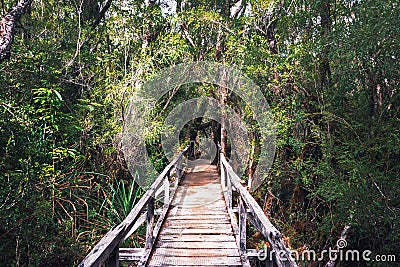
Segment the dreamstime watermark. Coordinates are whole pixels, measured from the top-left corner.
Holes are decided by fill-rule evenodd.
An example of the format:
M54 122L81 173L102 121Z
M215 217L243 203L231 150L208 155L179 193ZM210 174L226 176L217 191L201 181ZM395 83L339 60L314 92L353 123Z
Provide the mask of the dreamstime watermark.
M323 250L318 253L314 250L304 250L301 252L294 250L290 250L290 253L294 260L298 262L307 262L314 261L312 262L331 261L355 261L378 262L396 262L396 255L376 255L370 250L345 249L347 246L347 241L344 239L339 239L336 243L335 248L330 248ZM287 251L276 251L263 249L258 251L257 255L257 259L261 261L271 260L278 257L280 260L285 261L286 259Z
M244 103L251 112L252 118L258 127L260 136L260 151L258 157L257 168L253 176L251 187L252 191L258 188L267 176L268 171L272 164L275 153L275 126L269 105L258 86L238 69L215 62L199 61L176 65L162 70L150 80L144 83L132 96L125 117L122 142L124 155L131 173L138 173L136 181L141 187L145 188L152 184L158 175L146 148L146 138L150 136L161 135L162 150L171 163L179 150L181 132L190 121L199 118L216 121L225 127L231 146L230 162L239 177L245 170L249 156L248 148L250 147L249 134L243 119L235 110L227 105L223 105L216 99L209 97L202 97L190 98L167 109L164 107L163 112L169 111L161 126L154 122L154 111L163 102L171 103L170 99L181 88L196 90L212 86L226 88ZM208 156L215 156L217 147L213 140L203 137L208 140L200 140L200 145ZM184 165L196 164L195 159L184 158ZM212 162L213 158L207 158Z

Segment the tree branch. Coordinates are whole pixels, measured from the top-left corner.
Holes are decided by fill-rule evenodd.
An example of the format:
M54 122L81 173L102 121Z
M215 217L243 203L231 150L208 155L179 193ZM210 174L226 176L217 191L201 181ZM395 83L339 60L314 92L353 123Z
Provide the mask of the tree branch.
M96 28L104 17L106 13L110 7L112 3L112 0L108 0L104 6L99 13L95 21L93 22L92 27L93 29Z
M22 16L32 4L33 0L20 0L17 5L10 9L10 11L1 19L0 24L0 62L1 62L10 57L10 53L12 44L14 39L16 24L20 20Z
M181 22L180 26L184 36L195 49L196 47L196 46L192 39L188 30L185 23L183 22Z

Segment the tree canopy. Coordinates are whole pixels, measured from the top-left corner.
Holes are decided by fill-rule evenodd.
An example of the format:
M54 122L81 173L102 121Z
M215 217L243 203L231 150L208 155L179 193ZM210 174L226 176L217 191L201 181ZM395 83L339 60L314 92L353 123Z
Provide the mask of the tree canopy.
M18 1L5 0L0 2L0 237L0 262L4 266L75 266L108 229L123 219L143 193L128 170L121 148L121 133L130 99L142 84L167 67L191 61L212 61L238 68L257 84L272 108L277 137L275 160L265 183L253 194L273 223L281 228L288 246L298 251L309 249L320 251L334 246L346 226L348 249L372 250L373 255L399 255L400 233L400 164L400 60L400 4L396 1L294 0L186 1L176 0L122 1L118 0ZM243 180L251 176L257 163L260 129L253 117L253 110L233 92L214 85L184 85L165 96L153 110L152 125L146 136L146 147L156 168L160 171L167 163L160 142L160 129L169 112L182 101L201 96L213 97L235 110L244 122L252 144L249 148L249 162ZM187 124L182 140L188 137L191 129L214 136L214 141L225 143L227 154L231 145L214 121L194 120ZM341 262L342 266L388 266L384 263L361 262ZM266 243L250 228L253 244L261 248ZM144 242L140 232L128 242L138 246ZM312 262L310 266L320 266L328 262L323 258L322 263Z

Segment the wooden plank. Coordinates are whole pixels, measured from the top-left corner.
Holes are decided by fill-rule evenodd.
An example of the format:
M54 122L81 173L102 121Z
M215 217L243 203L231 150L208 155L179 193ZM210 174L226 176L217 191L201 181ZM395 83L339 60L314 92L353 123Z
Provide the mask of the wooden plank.
M217 266L240 266L242 265L239 257L182 257L175 257L171 256L167 257L159 256L154 256L151 263L151 266L163 266L167 265L176 266L202 266L206 265Z
M188 202L177 204L175 204L173 205L179 207L177 208L186 209L193 209L197 207L203 207L204 209L213 210L222 210L226 209L226 205L222 200L218 203L207 202L203 202L195 201L197 202L191 201L193 202L186 201Z
M209 201L208 199L192 198L186 198L178 203L174 202L173 204L177 206L185 207L186 206L204 205L209 206L215 208L221 208L225 206L225 204L222 197L218 196L219 197L215 196L216 197L208 196L210 197Z
M180 225L185 224L189 225L201 223L208 224L215 224L216 221L215 220L203 219L205 220L193 219L178 220L171 218L167 218L166 223L165 221L166 226L176 225ZM229 219L220 219L216 222L224 224L230 223Z
M185 215L190 215L194 216L201 215L215 215L226 214L226 209L222 210L204 209L201 210L197 209L184 209L186 210L181 209L180 210L170 211L170 216L178 215L176 216Z
M216 256L221 257L240 256L237 248L219 248L221 249L216 248L212 249L206 248L207 249L201 248L193 249L191 248L183 250L184 249L168 248L156 248L155 253L155 254L160 255L165 257L172 256L181 256L202 257L212 257Z
M225 220L214 224L212 220L170 220L166 222L163 228L167 229L168 228L190 229L197 228L203 228L216 229L221 228L233 230L228 219L225 219Z
M181 185L178 190L177 193L183 196L189 196L205 195L206 191L204 190L209 190L211 194L218 196L220 196L223 194L220 190L220 184L216 183L214 184L209 184L205 186L195 186L187 184L188 185Z
M232 229L232 227L228 220L223 223L214 223L211 221L198 221L191 223L184 222L180 221L176 221L176 223L169 223L164 225L165 228L185 229L198 228L215 228L215 229L219 228L228 229Z
M235 242L235 238L231 235L207 235L197 234L199 235L192 234L188 234L186 235L164 235L160 236L159 240L164 241L173 241L194 242L200 242L204 241L217 242Z
M200 212L196 209L193 209L193 207L188 207L183 205L177 206L175 206L171 205L174 206L170 209L170 213L172 214L176 212ZM217 206L211 206L213 207L208 206L204 207L204 210L210 211L221 212L225 212L227 211L226 204L222 203L225 205Z
M176 205L180 208L185 209L190 209L194 210L198 208L200 208L206 210L222 210L226 209L226 204L223 203L223 202L215 204L211 203L203 202L187 202L182 204Z
M227 220L229 219L229 215L226 213L224 214L205 214L187 215L176 215L170 216L169 215L168 220L203 220L203 219L207 220L211 220L215 222L219 222L217 221L223 219Z
M163 235L168 234L168 235L172 234L174 235L181 234L179 235L190 234L220 234L233 235L232 230L233 229L223 228L189 228L185 229L169 228L165 228L161 230L161 234Z
M162 241L160 240L156 245L157 248L169 248L184 249L205 248L209 249L220 248L220 249L227 248L233 248L237 249L237 246L235 242L223 242L225 243L217 242L209 242L205 241L201 242L190 242L170 241Z
M120 248L119 251L119 257L120 261L139 261L143 255L145 250L144 248Z
M215 267L215 265L194 265L197 267ZM181 265L178 267L193 267L193 265ZM171 267L175 265L164 264L160 266ZM151 267L158 267L161 265L148 265ZM226 266L231 266L229 265L225 265ZM238 265L234 265L232 266L236 266ZM223 265L221 265L221 266L225 266Z
M210 205L213 207L221 207L225 206L222 195L211 195L211 194L206 197L202 198L201 196L185 197L180 200L173 203L173 205L178 205L182 206L191 205L200 205L205 204Z

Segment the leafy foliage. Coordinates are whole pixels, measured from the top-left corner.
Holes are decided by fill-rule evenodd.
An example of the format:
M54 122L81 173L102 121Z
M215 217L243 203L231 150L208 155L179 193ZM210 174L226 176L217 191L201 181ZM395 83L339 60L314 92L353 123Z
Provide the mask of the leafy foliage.
M398 254L400 215L399 196L400 122L399 64L400 38L398 30L400 7L396 1L201 1L176 1L176 10L165 1L114 1L103 19L94 26L102 6L91 0L55 1L36 1L18 26L10 61L0 62L0 238L0 263L5 266L74 266L110 227L120 221L132 208L142 193L127 169L121 150L120 135L129 98L141 84L165 67L194 60L216 61L238 67L259 85L273 110L277 131L277 153L267 181L254 195L275 224L279 225L293 248L301 250L307 247L320 251L334 245L344 226L351 226L348 241L351 248L368 249L377 254ZM200 96L221 97L220 89L213 85L185 86L163 98L154 110L153 130L149 131L146 142L149 153L157 169L161 170L167 163L160 145L160 127L170 110L184 100ZM227 103L239 113L249 131L253 146L257 147L257 135L261 130L253 118L252 110L235 95L229 92ZM0 14L4 15L15 1L0 1ZM187 124L181 139L186 139L190 128L200 123L194 121ZM138 245L141 237L137 235L132 242ZM347 261L342 266L354 266Z

